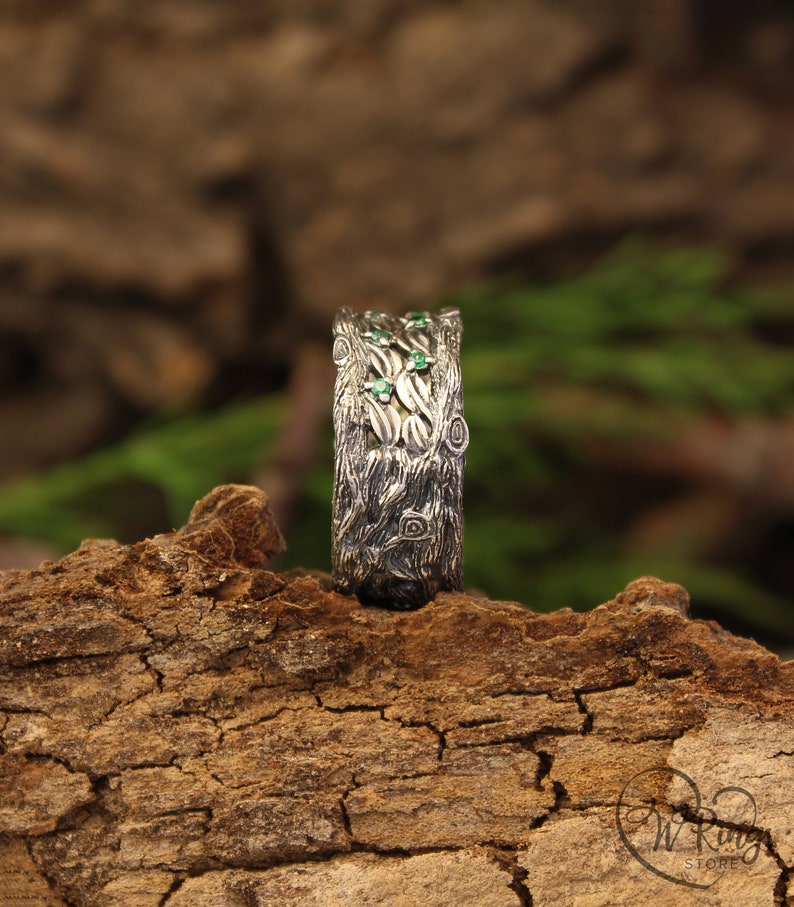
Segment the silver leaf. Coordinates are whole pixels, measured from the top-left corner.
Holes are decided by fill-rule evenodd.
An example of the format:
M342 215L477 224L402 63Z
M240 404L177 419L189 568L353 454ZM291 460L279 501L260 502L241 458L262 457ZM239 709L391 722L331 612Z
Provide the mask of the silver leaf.
M411 413L420 412L432 422L433 418L430 406L430 396L429 391L423 379L414 373L403 372L396 380L395 389L398 397L403 406Z
M372 345L369 351L370 364L374 371L382 377L391 378L401 370L402 366L402 360L397 352L389 348L379 347Z
M426 420L420 414L411 414L406 417L402 425L402 436L407 448L415 452L423 452L428 449L430 438L430 428Z
M390 404L381 404L373 398L367 400L371 425L374 433L382 445L394 445L400 437L401 427L400 417L395 408Z

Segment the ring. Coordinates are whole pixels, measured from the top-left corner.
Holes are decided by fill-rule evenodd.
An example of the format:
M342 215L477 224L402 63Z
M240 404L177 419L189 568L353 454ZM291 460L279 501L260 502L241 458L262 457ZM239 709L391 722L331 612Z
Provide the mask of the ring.
M447 308L436 314L414 311L403 317L371 311L360 314L343 307L335 317L333 357L338 368L334 399L335 460L332 553L334 589L346 594L356 594L363 604L406 610L421 607L443 590L462 590L462 491L465 450L470 436L464 419L459 355L462 326L459 311Z

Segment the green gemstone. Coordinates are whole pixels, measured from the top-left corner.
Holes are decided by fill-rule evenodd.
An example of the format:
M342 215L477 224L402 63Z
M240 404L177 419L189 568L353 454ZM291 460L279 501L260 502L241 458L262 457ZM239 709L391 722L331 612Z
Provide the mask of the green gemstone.
M378 397L391 394L392 388L390 382L383 378L378 378L373 383L371 390L374 395Z
M373 328L370 332L370 337L372 341L379 344L388 343L391 339L391 332L377 328Z
M420 351L412 351L408 358L413 362L416 369L422 369L426 367L427 363L426 355Z
M427 321L427 317L421 312L416 311L409 313L409 317L413 323L418 326L426 325Z

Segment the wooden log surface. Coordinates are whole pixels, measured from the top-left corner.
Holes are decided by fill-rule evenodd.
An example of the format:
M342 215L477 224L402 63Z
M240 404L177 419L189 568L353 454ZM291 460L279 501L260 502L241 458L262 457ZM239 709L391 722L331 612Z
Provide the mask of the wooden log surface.
M794 903L794 665L710 622L689 619L683 588L645 577L590 613L537 614L519 605L449 592L415 613L362 608L356 599L332 593L322 576L272 573L266 562L284 546L262 491L225 485L197 504L184 529L127 546L98 541L36 571L0 573L0 902L1 907L114 907L231 907L279 904L479 905L486 907L565 905L778 905Z

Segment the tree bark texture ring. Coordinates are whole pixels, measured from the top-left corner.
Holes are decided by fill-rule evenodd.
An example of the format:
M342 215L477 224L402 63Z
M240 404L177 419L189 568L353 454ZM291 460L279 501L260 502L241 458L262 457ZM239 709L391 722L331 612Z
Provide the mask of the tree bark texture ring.
M361 314L342 308L335 318L333 357L338 369L334 398L335 464L333 507L333 580L335 589L347 594L356 594L363 603L399 609L419 608L442 590L462 590L462 491L465 449L468 443L468 429L464 419L459 355L462 326L459 311L447 308L438 313L414 312L402 317L371 311Z

